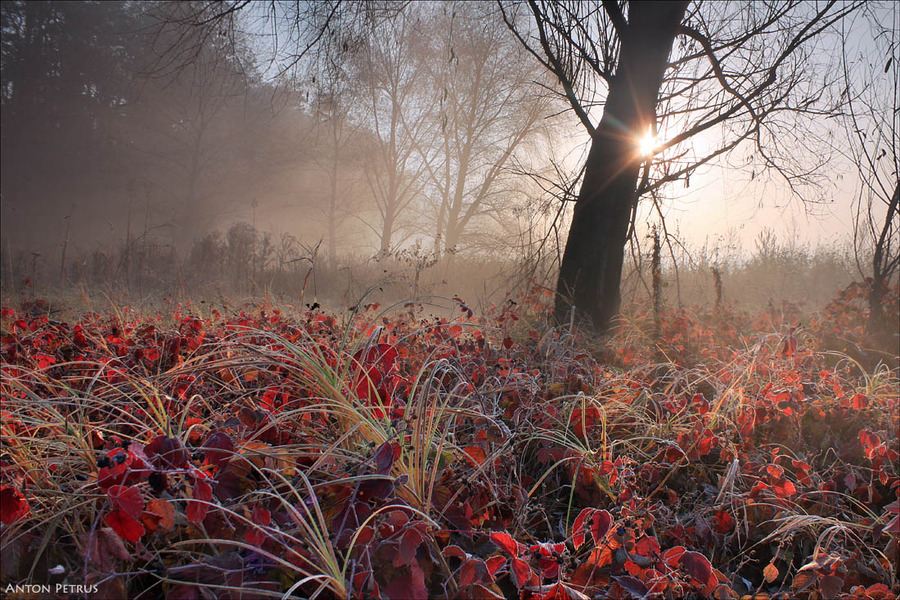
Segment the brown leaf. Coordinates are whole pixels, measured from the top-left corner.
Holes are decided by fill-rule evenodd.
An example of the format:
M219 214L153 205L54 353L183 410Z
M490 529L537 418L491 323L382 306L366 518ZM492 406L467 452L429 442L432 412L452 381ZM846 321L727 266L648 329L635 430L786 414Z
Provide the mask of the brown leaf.
M769 563L762 572L767 582L771 583L777 579L779 575L779 571L777 567L773 563Z
M174 528L175 522L175 510L171 503L166 500L154 498L147 502L143 513L141 516L141 521L146 529L151 533L161 528L166 531L170 531Z
M818 579L818 575L815 571L810 569L811 570L801 570L795 575L791 586L793 591L796 593L806 589L814 583Z
M837 598L841 592L844 584L843 580L839 577L834 575L830 575L822 578L819 584L821 592L825 598Z
M125 547L123 540L110 527L101 527L95 533L90 541L89 550L90 553L89 558L90 562L98 566L100 571L105 572L113 572L115 560L131 561L132 557Z

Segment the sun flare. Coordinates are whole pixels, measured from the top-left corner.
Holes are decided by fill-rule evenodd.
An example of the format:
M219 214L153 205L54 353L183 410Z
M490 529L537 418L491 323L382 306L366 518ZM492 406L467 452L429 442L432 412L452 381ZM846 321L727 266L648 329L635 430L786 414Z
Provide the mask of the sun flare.
M650 156L654 151L657 145L657 139L649 130L644 137L640 139L638 145L640 154L643 156Z

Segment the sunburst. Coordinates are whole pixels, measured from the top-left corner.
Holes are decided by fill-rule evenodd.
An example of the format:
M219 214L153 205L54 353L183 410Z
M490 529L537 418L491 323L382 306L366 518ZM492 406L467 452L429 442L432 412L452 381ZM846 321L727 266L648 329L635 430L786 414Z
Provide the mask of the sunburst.
M644 137L639 140L638 145L639 151L641 155L647 157L653 155L658 143L657 139L653 134L651 128Z

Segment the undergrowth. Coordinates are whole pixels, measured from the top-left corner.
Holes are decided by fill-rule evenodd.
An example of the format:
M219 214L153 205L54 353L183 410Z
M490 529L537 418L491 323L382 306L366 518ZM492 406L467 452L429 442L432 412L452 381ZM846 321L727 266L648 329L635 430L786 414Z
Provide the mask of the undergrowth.
M2 588L10 598L26 585L87 585L89 597L140 598L382 597L387 598L669 598L712 597L895 598L898 591L898 375L891 350L868 348L861 305L847 292L804 324L789 306L749 313L725 305L710 312L683 309L665 314L655 330L652 315L637 308L608 340L541 323L549 299L536 292L476 315L459 297L447 302L456 318L430 316L417 301L392 307L365 304L339 318L313 309L289 317L270 303L227 315L175 306L170 314L134 319L128 311L61 323L32 306L2 309L2 526Z

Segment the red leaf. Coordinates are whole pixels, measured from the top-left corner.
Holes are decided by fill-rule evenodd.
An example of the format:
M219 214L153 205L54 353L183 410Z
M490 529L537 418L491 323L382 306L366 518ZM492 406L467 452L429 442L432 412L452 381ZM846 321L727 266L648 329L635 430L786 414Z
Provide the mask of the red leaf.
M858 410L862 410L866 408L868 404L868 399L866 395L862 394L855 394L850 400L851 408Z
M601 568L612 562L613 555L611 549L606 545L601 546L593 549L586 562L594 569Z
M705 456L709 454L713 448L718 445L718 438L710 436L705 436L698 441L697 446L697 451L700 456Z
M661 547L656 537L652 536L644 536L634 545L634 552L641 556L655 558L661 553Z
M115 560L132 561L133 557L129 553L125 547L122 538L116 534L113 530L108 527L99 527L95 535L89 538L90 542L88 548L90 562L99 566L100 570L106 572L113 571Z
M785 478L774 480L773 484L773 488L779 497L790 497L796 494L797 492L796 488L792 482Z
M695 580L704 585L708 582L712 572L712 567L708 559L703 555L697 552L689 551L685 551L681 556L680 563L685 569L688 574Z
M424 579L424 573L418 562L414 562L406 568L395 572L393 576L383 590L389 598L428 598L428 591Z
M220 468L229 461L234 454L235 448L235 444L228 434L221 432L213 432L206 440L203 445L203 449L205 453L206 460Z
M865 452L866 458L872 458L874 455L874 449L882 444L880 436L870 431L864 429L859 432L859 440Z
M792 589L795 593L799 592L807 588L815 582L818 578L818 574L813 570L800 570L794 577L791 585Z
M895 534L900 534L900 515L893 517L894 518L885 525L884 531Z
M501 556L494 556L489 558L485 561L488 571L492 578L497 575L495 574L507 563L507 559Z
M766 468L767 473L774 478L781 478L784 474L784 469L780 465L770 464Z
M512 573L514 582L517 588L520 589L528 585L533 577L536 578L528 563L518 558L512 558Z
M584 508L579 514L574 521L572 533L572 541L576 549L584 544L586 536L586 522L592 515L596 509L592 508Z
M268 526L271 520L271 514L269 510L257 505L254 508L251 514L251 520L253 524L261 526ZM250 544L256 546L261 546L265 540L265 533L259 528L250 526L245 533L245 540Z
M483 448L476 446L469 446L462 449L466 458L473 467L477 467L483 463L486 459L486 454Z
M20 492L14 488L9 486L2 486L0 489L0 523L7 525L11 524L29 513L29 506Z
M593 515L591 521L591 528L590 532L595 544L599 544L603 540L610 528L612 523L612 516L605 510L598 510Z
M254 507L252 512L251 517L252 522L258 525L267 526L271 523L271 515L270 511L258 505Z
M105 521L109 527L115 531L121 538L127 541L136 542L142 537L145 532L143 525L137 520L122 510L113 510L105 516Z
M128 466L125 462L109 467L103 467L99 470L98 477L98 486L101 490L105 490L114 485L118 485L124 483L128 473Z
M554 584L539 586L536 588L529 588L532 593L531 598L538 600L590 600L588 596L560 582Z
M399 457L401 450L400 446L395 442L384 442L378 449L375 454L376 472L378 474L385 475L389 474L395 460Z
M616 469L615 465L612 461L608 460L603 460L600 464L597 469L597 474L601 476L607 476L615 473Z
M715 514L716 522L715 530L721 534L726 534L734 529L735 525L735 520L729 512L721 510Z
M686 552L686 548L682 546L676 546L666 550L661 557L664 563L671 568L675 568L680 564L682 555Z
M191 456L179 438L163 436L157 436L145 448L146 455L153 463L159 467L170 468L182 468L186 466Z
M188 501L186 512L186 516L190 522L197 524L201 523L205 517L210 507L208 503L212 497L212 490L210 484L201 479L197 478L193 490L193 499Z
M514 557L518 557L520 544L508 534L504 532L491 532L490 537L492 542L512 556Z
M797 471L796 475L799 482L805 485L811 485L812 481L809 472L811 470L811 466L804 461L792 460L792 464Z
M109 488L108 493L110 497L113 510L121 510L134 519L139 518L144 509L144 501L139 490L133 486L128 486L116 485Z
M422 533L415 529L407 529L403 535L400 542L400 554L404 561L410 564L416 560L416 551L423 541Z
M244 538L247 543L252 546L261 547L265 540L265 536L263 532L258 529L254 528L248 528L244 534Z
M476 583L480 580L478 573L478 566L481 567L482 572L486 571L482 561L479 559L475 559L464 563L460 568L458 576L459 584L460 588Z
M449 545L441 551L441 555L447 558L457 558L462 561L467 561L470 555L463 550L457 545Z

